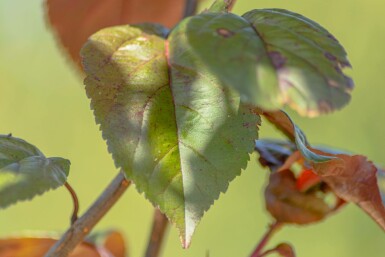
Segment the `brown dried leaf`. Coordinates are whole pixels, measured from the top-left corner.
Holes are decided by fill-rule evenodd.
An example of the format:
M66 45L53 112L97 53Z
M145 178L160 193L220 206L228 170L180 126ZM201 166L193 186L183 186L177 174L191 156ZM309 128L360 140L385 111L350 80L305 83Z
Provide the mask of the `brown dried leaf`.
M293 173L289 170L284 170L270 174L270 178L269 183L265 191L266 208L276 220L283 223L306 224L319 221L326 217L333 209L326 204L323 199L319 197L313 192L308 193L299 191L296 186L296 179Z
M104 240L103 245L103 247L109 251L113 256L114 257L126 257L128 256L125 241L123 237L119 232L113 231L108 234Z
M68 257L128 257L126 249L124 239L120 233L115 231L111 231L94 236L94 240L91 242L86 241L77 246L73 252ZM14 238L0 239L0 257L43 257L45 254L57 241L56 239L43 237L20 237Z
M355 155L351 156L342 154L337 155L333 155L318 151L316 151L320 154L338 157L337 158L327 162L319 163L313 163L314 170L331 188L339 197L346 201L355 203L368 214L385 230L385 208L383 204L377 182L377 167L365 157L360 155Z
M278 112L263 113L267 119L280 129L291 139L294 132L295 141L298 149L302 155L311 165L314 171L332 190L337 196L346 201L355 203L368 214L372 217L373 220L379 224L381 228L385 230L385 207L382 201L381 194L379 189L377 176L380 172L377 167L364 156L358 155L339 154L318 150L310 147L303 134L295 125L285 112L282 111Z
M182 18L185 5L185 0L163 0L161 1L155 0L63 0L46 0L47 15L47 19L58 38L60 43L67 51L72 60L81 68L79 52L82 46L86 41L89 36L103 28L118 25L146 22L151 22L160 23L168 27L172 27Z
M0 239L0 257L43 257L46 252L55 244L56 240L49 238L30 238L26 237L24 238L20 238ZM92 245L84 243L75 248L75 250L68 257L102 257Z

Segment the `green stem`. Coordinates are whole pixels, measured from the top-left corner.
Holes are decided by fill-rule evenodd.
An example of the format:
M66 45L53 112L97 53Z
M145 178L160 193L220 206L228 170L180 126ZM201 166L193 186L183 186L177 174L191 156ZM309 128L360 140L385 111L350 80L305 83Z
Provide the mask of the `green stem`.
M72 225L66 232L58 242L46 253L45 257L67 257L75 248L78 244L82 242L86 235L88 235L93 228L105 215L118 200L121 196L127 189L131 182L126 180L122 172L120 172L100 196L94 203L86 212L83 216L76 220Z
M215 0L214 2L208 10L211 12L229 12L231 11L233 7L236 2L236 0Z

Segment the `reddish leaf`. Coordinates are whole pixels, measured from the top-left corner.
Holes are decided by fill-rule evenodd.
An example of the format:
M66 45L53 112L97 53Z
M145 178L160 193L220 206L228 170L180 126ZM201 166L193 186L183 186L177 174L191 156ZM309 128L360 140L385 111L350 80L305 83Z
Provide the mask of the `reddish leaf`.
M262 115L279 130L285 134L290 140L294 142L295 138L295 133L292 121L286 113L282 111L268 112L263 111L259 111L261 115Z
M103 28L118 25L146 22L151 22L160 23L169 27L173 26L182 18L185 5L185 0L88 0L47 0L46 3L48 21L58 38L60 43L63 45L74 62L81 68L79 53L82 46L90 35Z
M379 168L378 167L377 178L378 184L382 199L382 200L385 205L385 171L383 169Z
M274 249L280 256L285 257L295 257L296 255L294 250L292 246L286 243L282 243L278 245L277 245L275 249Z
M103 248L107 250L113 257L124 257L128 256L125 241L121 233L114 231L112 231L104 235L104 237L100 243L100 244L99 248Z
M43 257L46 252L53 246L56 240L48 238L27 238L22 238L4 239L0 240L0 257ZM68 257L102 257L95 248L88 244L83 243L75 248L75 250Z
M84 242L77 246L73 252L68 257L127 257L124 239L120 233L112 231L97 237L97 242L93 243ZM48 250L56 243L56 239L40 237L42 238L34 237L22 237L16 238L0 239L0 257L43 257Z
M330 207L314 192L309 192L307 193L299 191L296 186L297 183L294 174L289 170L284 170L270 174L270 178L269 183L265 191L266 208L278 222L300 224L307 224L321 220L327 216L334 208Z
M271 122L291 138L294 131L295 140L298 149L306 160L311 164L314 171L332 190L336 195L345 201L355 203L368 214L379 224L381 228L385 230L385 208L382 202L381 194L378 186L377 175L380 173L377 168L372 162L368 161L366 157L359 155L338 154L319 150L310 147L303 134L295 125L283 111L271 113L262 113ZM336 206L336 210L340 206L341 202Z
M346 201L355 203L367 213L385 230L385 210L377 182L377 169L366 157L359 155L350 156L341 154L337 155L333 155L338 158L322 163L313 163L315 171L332 189L339 197ZM323 153L321 154L328 155L327 153Z
M315 172L311 169L307 169L303 170L297 179L296 186L297 189L302 192L306 191L312 187L320 183L321 181L320 177L314 173Z

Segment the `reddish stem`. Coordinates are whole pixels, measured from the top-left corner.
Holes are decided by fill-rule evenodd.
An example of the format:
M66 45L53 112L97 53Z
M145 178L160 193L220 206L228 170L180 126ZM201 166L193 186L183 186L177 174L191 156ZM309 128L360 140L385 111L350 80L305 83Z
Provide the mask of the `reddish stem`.
M160 253L166 230L168 225L168 221L167 217L163 214L162 214L158 208L155 208L153 220L153 224L152 229L147 248L145 255L145 257L158 257Z
M258 256L260 257L264 257L277 251L277 249L270 249L272 250L268 250L264 252L260 255Z
M250 257L262 257L269 253L268 252L262 253L262 251L269 241L274 234L282 227L283 223L277 222L276 222L271 225L270 225L268 230L263 237L253 252Z
M79 205L78 197L77 196L75 191L70 185L67 181L64 185L69 192L72 198L73 202L73 212L71 218L71 225L78 219Z

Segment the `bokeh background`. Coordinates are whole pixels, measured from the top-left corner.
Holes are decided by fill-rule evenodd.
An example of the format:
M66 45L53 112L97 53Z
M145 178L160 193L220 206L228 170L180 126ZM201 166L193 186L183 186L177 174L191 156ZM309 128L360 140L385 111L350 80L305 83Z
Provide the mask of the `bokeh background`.
M71 67L55 44L55 40L45 23L42 0L0 0L0 133L5 134L12 132L14 136L21 137L36 145L48 156L63 156L73 161L69 181L79 195L82 212L87 208L117 172L96 125L79 76ZM239 0L234 12L241 14L249 9L273 7L285 8L302 14L320 23L332 32L346 48L354 68L352 72L356 85L351 104L340 112L314 119L304 118L294 115L294 119L303 129L312 143L321 143L364 154L377 163L385 163L385 131L384 127L385 115L385 15L385 0L299 0L295 1L281 0ZM204 217L194 236L191 249L182 250L175 228L170 228L163 252L165 257L188 256L233 257L248 256L264 232L270 219L264 208L263 191L268 172L257 166L255 154L251 159L249 167L231 183L229 189ZM384 257L385 235L376 224L354 205L350 205L339 213L320 223L302 228L292 226L284 228L272 241L271 245L283 241L289 241L294 245L299 257ZM36 198L31 202L24 202L0 211L0 236L16 235L23 231L62 231L67 228L72 207L68 193L63 188ZM151 224L152 206L131 187L125 195L97 227L98 230L109 228L119 228L126 236L132 257L142 256ZM265 124L261 130L261 137L275 137L280 135Z

